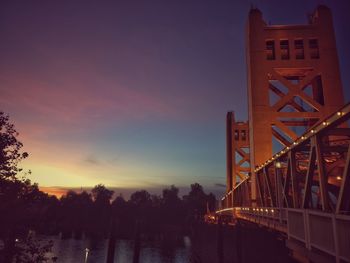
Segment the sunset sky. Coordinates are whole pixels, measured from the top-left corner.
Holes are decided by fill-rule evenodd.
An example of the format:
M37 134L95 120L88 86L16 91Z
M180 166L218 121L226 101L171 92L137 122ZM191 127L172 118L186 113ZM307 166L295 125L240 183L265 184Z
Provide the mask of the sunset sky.
M262 11L265 21L275 24L306 24L306 13L311 13L320 2L328 5L333 13L343 85L348 102L350 98L350 49L350 8L349 1L194 1L0 1L0 110L9 114L30 157L22 163L23 168L32 170L31 179L45 187L87 187L100 183L123 190L130 188L160 189L171 184L187 188L193 181L202 184L207 191L223 192L226 180L225 161L225 116L227 111L234 110L242 121L247 117L245 46L245 24L251 3Z

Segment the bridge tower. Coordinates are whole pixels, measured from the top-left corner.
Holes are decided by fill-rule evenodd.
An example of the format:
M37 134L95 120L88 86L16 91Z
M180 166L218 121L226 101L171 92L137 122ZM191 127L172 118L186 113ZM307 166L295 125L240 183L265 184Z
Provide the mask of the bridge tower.
M288 146L307 129L341 107L344 103L334 31L330 9L320 5L309 19L309 23L305 25L269 25L263 20L262 13L257 9L250 10L246 31L246 51L248 71L249 138L250 142L251 182L251 196L253 204L256 199L256 180L254 172L254 168L267 160L280 148Z
M236 121L235 118L234 112L228 112L226 119L226 130L227 162L227 192L231 191L240 181L248 177L250 170L250 164L249 141L249 127L248 122Z

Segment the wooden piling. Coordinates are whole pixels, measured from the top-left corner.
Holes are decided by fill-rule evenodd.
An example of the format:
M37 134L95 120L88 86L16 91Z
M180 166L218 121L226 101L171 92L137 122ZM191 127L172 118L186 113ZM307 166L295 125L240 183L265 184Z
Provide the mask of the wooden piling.
M134 248L133 263L137 263L139 262L140 250L140 222L138 221L136 221L135 227L135 231Z
M242 251L243 243L241 231L242 231L240 222L241 221L237 220L235 226L235 244L236 242L235 248L236 246L237 263L241 263L242 261Z
M218 222L217 229L218 227L217 236L217 249L218 263L223 263L224 261L224 255L223 238L223 234L222 217L220 216L219 215Z
M115 250L116 238L116 231L117 223L115 218L112 218L111 223L110 237L109 238L107 254L107 263L114 263Z

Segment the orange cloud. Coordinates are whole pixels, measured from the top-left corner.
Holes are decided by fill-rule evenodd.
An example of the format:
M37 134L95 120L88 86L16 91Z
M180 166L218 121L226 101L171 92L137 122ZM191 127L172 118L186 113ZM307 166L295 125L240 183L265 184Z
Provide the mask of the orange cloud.
M68 190L67 188L53 187L49 187L39 186L40 191L42 191L50 195L57 196L55 197L60 198L61 196L66 194Z

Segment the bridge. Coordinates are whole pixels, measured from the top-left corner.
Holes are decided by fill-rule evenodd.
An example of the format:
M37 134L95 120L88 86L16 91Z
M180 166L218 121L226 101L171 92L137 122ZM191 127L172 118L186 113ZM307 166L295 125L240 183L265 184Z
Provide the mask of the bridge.
M350 130L349 126L350 104L344 104L331 12L326 6L319 6L311 17L308 25L267 25L262 18L261 12L256 8L250 11L247 27L247 44L249 121L236 123L233 111L227 114L227 190L221 201L221 208L216 212L216 216L229 216L235 219L259 225L271 230L283 233L286 238L286 244L294 254L306 261L319 262L350 262Z

